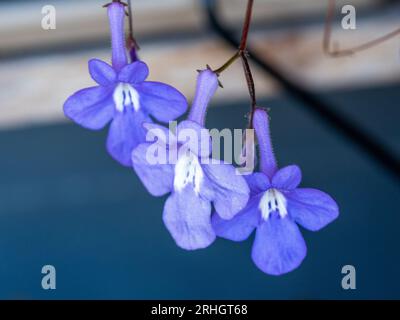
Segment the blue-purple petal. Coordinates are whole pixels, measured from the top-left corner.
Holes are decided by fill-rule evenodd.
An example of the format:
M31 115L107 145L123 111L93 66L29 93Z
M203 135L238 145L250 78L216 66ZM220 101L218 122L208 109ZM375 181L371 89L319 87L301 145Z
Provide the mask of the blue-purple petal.
M140 61L137 61L127 65L119 72L118 76L118 80L121 82L127 83L136 84L143 82L148 77L149 71L148 67L144 62Z
M139 111L137 112L129 108L122 112L116 112L113 120L111 124L107 140L107 150L114 159L125 166L131 166L131 153L136 146L145 141L146 132L143 126L143 123L152 121L145 113Z
M257 267L264 272L271 275L279 275L290 272L298 267L306 256L307 249L305 242L297 225L287 217L281 218L277 215L271 215L269 219L257 227L256 235L252 250L252 258Z
M187 108L187 100L180 92L171 86L158 82L153 82L148 81L135 85L135 88L139 94L141 107L142 107L156 119L162 122L167 122L175 119L185 113Z
M247 205L249 197L249 189L242 175L237 174L236 169L231 165L220 161L216 164L202 164L202 167L207 178L207 183L214 190L213 203L216 211L222 219L230 219Z
M300 168L296 165L290 165L278 170L275 174L272 179L272 184L275 188L283 190L292 190L294 189L300 184L302 176Z
M211 137L208 130L203 127L197 123L189 120L186 120L179 123L177 127L177 137L179 143L183 144L200 157L207 157L210 155L212 148Z
M252 195L256 195L267 190L267 189L271 187L271 183L268 177L264 173L258 172L253 173L248 175L245 175L244 177L249 187L251 196Z
M305 228L312 231L317 231L324 227L338 217L339 213L338 205L336 203L329 195L319 190L306 188L299 188L287 194L287 199L288 211L291 217L298 223Z
M98 86L84 89L77 92L68 98L64 104L64 112L66 116L78 124L88 129L98 130L104 127L112 118L115 110L112 95L112 88L108 88Z
M261 196L251 197L246 207L233 217L232 219L228 220L223 219L216 213L213 214L212 219L212 224L215 232L217 236L223 238L234 241L242 241L247 239L253 231L258 225L260 220L261 215L258 207Z
M194 250L207 247L215 240L216 236L211 225L211 207L210 202L203 199L197 195L191 187L187 187L179 192L173 192L167 200L164 209L163 220L168 230L178 246L187 250Z
M172 165L164 163L154 163L150 161L147 156L151 149L154 144L150 143L142 143L135 148L132 153L132 161L133 167L138 176L151 195L156 196L161 196L171 191L173 186L174 174L174 168Z
M89 72L94 81L96 81L99 85L103 86L107 86L112 85L116 82L117 76L116 72L114 70L110 65L103 61L98 59L91 59L88 64L89 66Z

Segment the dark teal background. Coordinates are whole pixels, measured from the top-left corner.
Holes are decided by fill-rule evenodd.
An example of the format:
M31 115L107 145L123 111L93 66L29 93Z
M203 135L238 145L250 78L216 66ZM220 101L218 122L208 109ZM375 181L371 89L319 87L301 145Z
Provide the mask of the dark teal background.
M71 123L0 132L0 298L53 299L67 298L80 299L269 299L314 298L319 299L400 298L400 216L399 203L400 189L397 181L355 146L306 111L293 100L283 97L275 100L264 101L264 106L271 108L273 142L281 166L293 163L299 164L304 172L302 186L319 188L331 194L340 205L340 218L320 232L314 233L302 230L308 246L308 255L301 267L292 273L279 277L265 275L254 266L250 258L251 239L241 244L218 239L210 248L194 252L186 252L176 246L163 225L161 218L164 198L153 198L145 190L132 170L121 167L108 156L104 147L106 132L90 132ZM400 153L399 101L400 93L398 85L350 92L332 92L323 98L332 101L351 119L376 135L395 152ZM248 102L244 101L233 105L216 106L208 112L208 128L244 128ZM55 265L57 272L57 290L45 292L41 287L41 267L47 264ZM355 265L357 272L357 290L345 292L341 287L341 267L347 264Z

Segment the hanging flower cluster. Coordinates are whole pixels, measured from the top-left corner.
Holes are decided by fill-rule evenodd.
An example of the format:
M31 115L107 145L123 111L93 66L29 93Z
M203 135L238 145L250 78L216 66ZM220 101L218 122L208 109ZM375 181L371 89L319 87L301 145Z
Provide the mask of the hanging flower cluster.
M218 236L235 241L241 241L247 239L256 228L256 235L252 250L252 258L255 264L264 272L273 275L278 275L289 272L298 267L306 255L306 245L296 223L311 231L318 231L338 217L338 207L334 200L324 192L314 189L298 188L301 181L301 172L299 167L295 165L288 166L278 170L276 160L272 150L269 127L269 119L267 114L264 110L256 109L253 122L259 144L260 160L260 171L245 177L251 191L251 196L246 208L229 221L225 220L216 212L213 216L213 227Z
M177 90L169 85L157 82L145 81L149 73L147 65L141 61L132 61L129 65L126 52L124 29L125 10L123 4L119 2L113 2L108 7L108 13L110 24L112 44L112 66L102 61L95 59L89 61L89 73L98 86L84 89L79 91L67 99L64 105L64 111L65 115L83 127L94 130L102 129L105 125L111 121L107 143L107 150L113 158L125 166L131 166L131 152L139 144L145 141L146 132L141 123L152 122L152 117L162 122L167 122L175 119L185 113L187 108L187 102L184 96Z
M133 166L143 183L151 194L158 196L171 192L164 207L163 220L170 233L180 247L190 250L208 247L214 241L216 236L211 224L211 202L220 216L226 219L232 219L246 204L249 197L249 189L243 177L236 174L235 168L229 164L221 162L211 161L209 144L204 145L201 140L194 147L179 138L181 130L191 129L200 138L204 139L204 135L200 132L204 125L206 111L209 101L217 89L218 85L217 74L207 69L200 72L198 79L197 89L193 104L187 120L181 122L176 129L176 134L172 135L168 133L168 141L157 141L169 152L176 152L178 156L175 164L161 164L151 165L148 160L148 149L154 146L150 143L145 143L138 146L132 153L132 160Z
M138 60L136 52L131 50L131 60L128 64L124 31L125 8L121 2L115 1L108 6L112 43L112 66L97 59L89 60L89 73L98 86L81 90L68 98L64 105L65 115L86 129L99 130L111 122L107 143L107 150L114 159L123 165L132 167L149 193L155 196L169 195L164 205L163 222L178 246L187 250L206 248L214 242L217 236L235 241L245 240L256 230L252 253L254 264L267 274L278 275L286 273L298 267L306 255L306 246L297 224L315 232L338 217L338 207L330 196L318 190L298 188L301 180L301 170L294 165L278 169L271 143L268 114L260 108L254 108L250 124L255 130L259 144L260 171L247 176L240 175L233 165L211 157L211 138L204 126L208 104L217 90L219 73L208 68L199 72L195 97L187 118L179 123L173 132L162 125L154 123L152 119L166 123L184 114L187 108L186 99L179 91L164 83L145 81L150 71L145 63ZM164 152L166 162L149 160ZM188 132L194 133L195 139L188 139ZM156 138L150 142L149 137Z

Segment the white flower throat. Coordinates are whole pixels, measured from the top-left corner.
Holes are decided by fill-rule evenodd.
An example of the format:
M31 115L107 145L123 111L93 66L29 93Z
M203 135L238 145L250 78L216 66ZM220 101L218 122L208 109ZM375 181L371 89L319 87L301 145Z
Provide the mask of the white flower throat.
M138 93L130 84L126 83L119 83L115 89L113 94L113 98L115 105L116 109L121 112L123 112L125 108L133 107L135 111L138 111L140 108L139 94Z
M200 191L200 187L204 176L203 171L199 162L198 158L195 154L188 150L184 154L180 155L175 166L174 187L175 191L180 191L184 189L187 184L192 184L194 191L198 194Z
M277 211L281 218L284 218L287 214L286 199L282 193L276 189L272 188L264 192L259 204L259 208L262 214L262 219L267 220L272 212Z

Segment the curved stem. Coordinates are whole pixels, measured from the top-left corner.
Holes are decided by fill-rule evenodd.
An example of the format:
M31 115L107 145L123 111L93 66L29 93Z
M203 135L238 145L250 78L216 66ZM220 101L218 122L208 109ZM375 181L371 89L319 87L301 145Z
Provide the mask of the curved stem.
M245 51L247 46L247 41L250 27L252 16L252 12L253 8L254 0L248 0L247 5L246 14L242 31L242 35L239 47L239 51Z
M329 0L324 31L323 42L323 49L324 53L332 57L342 57L352 55L358 52L366 50L378 45L399 35L400 35L400 27L382 36L372 40L366 42L356 46L345 49L340 49L331 48L332 28L333 21L335 14L335 0Z

